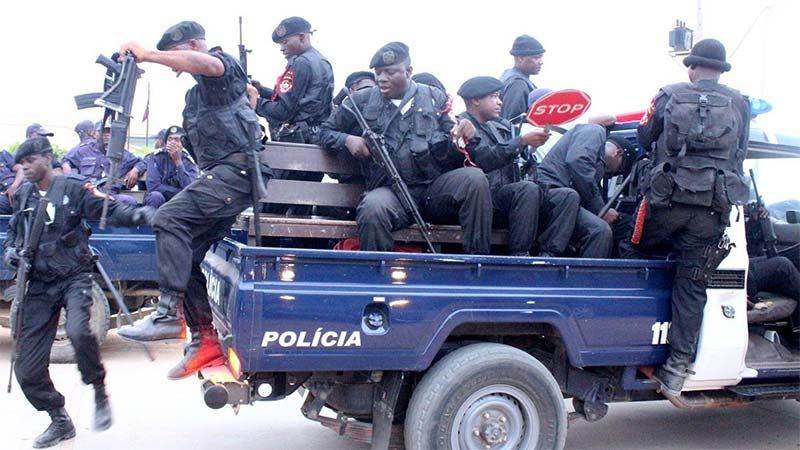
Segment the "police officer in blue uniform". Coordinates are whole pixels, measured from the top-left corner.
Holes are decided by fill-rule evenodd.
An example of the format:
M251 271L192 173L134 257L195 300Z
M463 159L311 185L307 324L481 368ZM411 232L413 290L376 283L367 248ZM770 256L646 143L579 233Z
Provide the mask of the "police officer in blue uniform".
M688 68L689 83L679 83L663 87L652 101L638 128L638 139L641 146L649 150L655 144L655 152L649 177L644 184L645 206L640 205L636 220L645 219L638 248L647 249L670 239L676 252L676 271L672 297L672 323L669 332L670 357L654 374L664 394L679 396L696 355L697 343L705 306L708 278L728 253L723 234L728 224L732 204L742 204L747 201L749 192L744 180L742 164L748 145L750 112L748 100L737 91L720 83L720 75L732 68L726 60L726 50L722 43L713 39L704 39L697 43L683 62Z
M12 198L22 184L24 177L21 166L14 163L14 158L12 154L5 149L0 152L0 214L11 214L12 210Z
M568 188L561 188L545 191L533 182L522 181L519 164L520 150L528 145L539 146L549 138L549 133L539 129L516 137L514 128L509 121L500 117L502 103L498 97L503 85L497 78L483 76L472 78L463 83L458 92L465 102L468 110L459 117L469 120L475 125L480 142L469 149L471 160L487 174L492 192L494 211L494 227L507 227L509 231L509 250L512 255L527 256L537 238L540 221L546 228L539 238L542 243L541 250L550 254L562 253L567 246L578 209L579 199L576 192ZM540 211L547 211L547 220L540 216Z
M84 383L93 385L95 393L94 429L99 431L111 427L112 417L104 382L105 370L100 359L98 344L89 327L92 285L93 258L88 243L90 229L84 219L99 219L103 205L103 198L90 194L84 187L84 179L77 175L57 175L51 166L54 159L52 147L46 137L35 137L22 143L15 154L15 163L22 165L27 181L17 195L4 246L4 259L7 265L17 265L25 228L30 229L42 196L50 200L40 241L35 252L26 292L21 309L21 329L17 331L17 350L16 377L27 399L38 411L47 411L53 422L34 442L34 448L48 447L75 436L75 429L64 407L65 399L54 387L48 372L49 358L62 307L66 309L66 330L76 351L77 365ZM148 208L135 208L116 202L110 202L108 214L110 223L123 226L135 226L152 221L153 211ZM30 215L23 211L34 208Z
M148 164L146 174L147 191L143 204L157 208L173 197L197 178L198 172L196 165L182 147L183 129L177 126L171 126L166 133L166 143L162 151L153 154L148 158Z
M182 302L191 337L183 359L167 374L170 379L184 378L207 366L224 364L224 357L214 325L206 287L206 278L199 266L211 245L226 236L237 215L252 205L255 193L251 192L253 168L247 150L262 137L254 107L258 96L236 58L219 50L209 51L205 38L205 30L197 22L183 21L169 28L158 43L157 50L149 50L133 42L122 45L119 54L133 53L138 61L161 64L175 71L189 73L198 83L187 93L187 104L184 110L184 127L189 137L201 175L157 210L154 220L161 300L177 305ZM272 174L268 166L261 164L265 183Z
M457 124L442 111L447 99L442 91L411 81L412 69L407 45L399 42L392 42L379 49L369 64L375 70L378 86L354 93L321 127L321 145L333 151L345 151L362 160L368 188L356 209L362 250L391 251L393 246L392 231L406 227L413 222L392 189L392 183L383 169L369 159L370 152L356 119L346 108L356 101L369 126L384 137L387 149L401 176L408 186L424 218L434 223L459 223L463 229L464 249L466 253L488 254L490 245L492 212L491 193L486 175L478 168L464 166L465 150L460 150L456 142L469 143L475 134L475 126L465 119Z
M503 73L500 78L503 83L501 98L503 104L501 116L516 123L519 118L527 112L528 96L531 91L536 88L535 84L530 80L530 76L538 74L543 64L543 56L545 49L539 41L529 35L520 35L514 41L510 53L514 58L514 66Z

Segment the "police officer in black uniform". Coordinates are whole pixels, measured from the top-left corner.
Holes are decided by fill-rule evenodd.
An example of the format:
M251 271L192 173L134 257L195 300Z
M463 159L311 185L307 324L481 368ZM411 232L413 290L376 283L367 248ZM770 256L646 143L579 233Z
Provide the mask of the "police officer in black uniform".
M678 396L696 355L697 340L702 322L708 278L727 253L723 235L728 224L732 204L741 204L747 200L748 190L743 178L742 162L745 156L749 135L749 101L737 91L719 83L720 75L730 69L723 44L713 39L704 39L696 44L683 62L688 68L689 83L680 83L663 87L654 98L638 129L638 139L641 146L648 149L655 145L655 154L649 180L645 185L645 199L637 214L637 221L646 217L639 247L646 248L670 239L677 253L675 278L672 296L672 324L669 331L670 357L655 373L664 394Z
M281 51L287 59L287 65L273 89L264 91L271 97L260 97L255 111L268 121L272 138L277 141L305 143L315 143L320 124L330 115L334 84L334 79L331 64L318 50L311 45L311 24L301 17L290 17L281 21L272 34L272 41L280 45Z
M22 143L15 154L15 162L22 165L27 181L15 199L14 214L9 224L4 256L7 265L17 265L26 229L30 230L42 196L50 200L46 210L45 223L38 246L35 251L26 292L21 304L21 329L17 330L17 347L18 357L15 370L18 382L29 402L39 411L47 411L53 423L34 441L34 448L48 447L75 436L75 429L64 407L65 399L54 387L48 372L50 352L56 332L62 306L67 312L66 331L76 351L77 364L84 383L93 385L95 392L95 406L94 429L100 431L111 427L112 417L104 382L105 370L100 359L98 344L89 327L92 285L93 258L88 243L90 229L83 219L97 219L101 214L104 199L86 191L83 178L78 175L56 175L52 167L54 158L52 147L46 137L35 137ZM112 201L109 206L108 217L112 225L135 226L152 221L153 211L148 208L136 208Z
M543 56L545 49L539 41L529 35L520 35L514 41L510 53L514 58L514 66L503 73L500 78L504 85L501 94L503 104L501 116L506 119L514 121L520 120L520 115L527 113L528 97L529 93L536 88L535 84L530 80L530 76L538 74L543 64Z
M412 69L407 45L399 42L392 42L379 49L369 64L375 70L378 86L354 93L321 127L321 145L333 151L348 151L354 156L363 160L368 189L356 209L362 250L390 251L393 246L392 231L406 227L414 221L404 209L391 187L391 181L382 168L369 161L370 151L353 114L346 109L354 100L371 128L384 136L387 149L400 174L408 186L426 220L436 223L460 223L464 231L464 249L466 253L489 254L492 214L491 193L486 175L478 168L464 166L465 151L460 151L456 142L469 143L475 133L475 127L464 119L456 125L448 115L441 112L447 100L440 90L411 81Z
M543 252L554 255L563 252L569 241L579 205L579 198L576 192L568 188L551 189L545 193L536 183L521 180L520 168L518 163L521 149L528 145L539 146L548 140L550 134L542 130L537 130L515 137L515 129L509 121L499 117L502 104L498 96L503 84L496 78L483 76L472 78L463 83L458 92L468 108L460 117L470 121L475 125L480 142L469 149L472 161L487 174L492 192L494 211L493 224L497 227L509 227L509 250L512 255L527 256L537 237L540 221L547 227L540 237ZM540 220L540 210L547 210L548 220Z
M203 28L197 22L183 21L171 27L164 33L155 50L148 50L135 43L123 44L119 54L133 53L138 61L162 64L178 72L190 72L198 84L186 94L189 101L184 110L184 123L201 172L200 177L158 209L154 220L161 295L161 301L183 302L186 320L192 335L183 360L169 372L168 379L180 379L191 375L204 367L223 363L224 359L212 318L206 287L206 279L199 266L211 245L224 237L238 214L253 204L251 174L254 169L246 152L249 146L262 137L254 109L257 96L255 88L248 85L247 77L236 58L221 51L209 52ZM270 169L262 164L264 182L271 176Z

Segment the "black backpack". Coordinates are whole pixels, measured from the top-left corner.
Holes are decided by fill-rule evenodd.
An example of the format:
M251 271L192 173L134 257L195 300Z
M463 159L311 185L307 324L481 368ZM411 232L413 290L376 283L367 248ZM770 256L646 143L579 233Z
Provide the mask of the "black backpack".
M694 84L687 83L676 86L667 103L664 118L664 131L666 135L666 153L671 156L683 156L687 154L693 154L697 156L708 156L719 159L728 159L731 155L730 151L737 146L741 125L731 96L721 92L703 88Z

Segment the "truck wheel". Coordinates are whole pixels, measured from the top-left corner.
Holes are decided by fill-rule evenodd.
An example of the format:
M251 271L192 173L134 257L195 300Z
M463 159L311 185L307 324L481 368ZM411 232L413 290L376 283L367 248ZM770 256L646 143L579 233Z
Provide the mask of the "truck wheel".
M108 301L102 290L97 283L93 282L92 287L92 292L93 302L90 310L91 316L89 324L92 333L97 339L99 345L102 345L106 338L109 327L109 321L110 313ZM62 308L60 313L57 332L51 350L50 361L53 363L71 363L75 362L75 351L66 333L66 311ZM15 332L16 320L16 316L18 308L18 302L14 301L11 306L10 317L12 332Z
M436 363L424 376L414 391L408 407L404 430L405 444L408 450L440 449L460 450L560 449L564 447L567 430L567 415L562 394L556 381L546 368L532 356L518 349L501 344L483 343L463 347L449 354Z

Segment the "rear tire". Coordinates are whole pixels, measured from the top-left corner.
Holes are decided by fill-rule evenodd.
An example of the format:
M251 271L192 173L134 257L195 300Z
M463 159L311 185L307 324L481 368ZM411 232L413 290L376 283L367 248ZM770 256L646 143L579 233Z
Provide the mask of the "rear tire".
M466 346L450 353L435 364L425 375L413 393L408 409L404 428L405 444L408 450L465 450L560 449L564 447L567 430L567 414L559 386L548 370L536 359L523 351L506 345L484 343Z
M99 345L102 345L106 338L109 328L110 311L108 301L100 286L96 282L92 282L92 295L93 301L90 311L91 315L89 323L89 326ZM57 333L51 349L50 360L53 363L75 363L75 351L66 333L66 312L63 307L60 312ZM19 304L16 300L16 284L6 290L6 293L13 292L14 296L10 312L10 321L12 333L16 334L16 317ZM14 290L10 291L13 286Z

